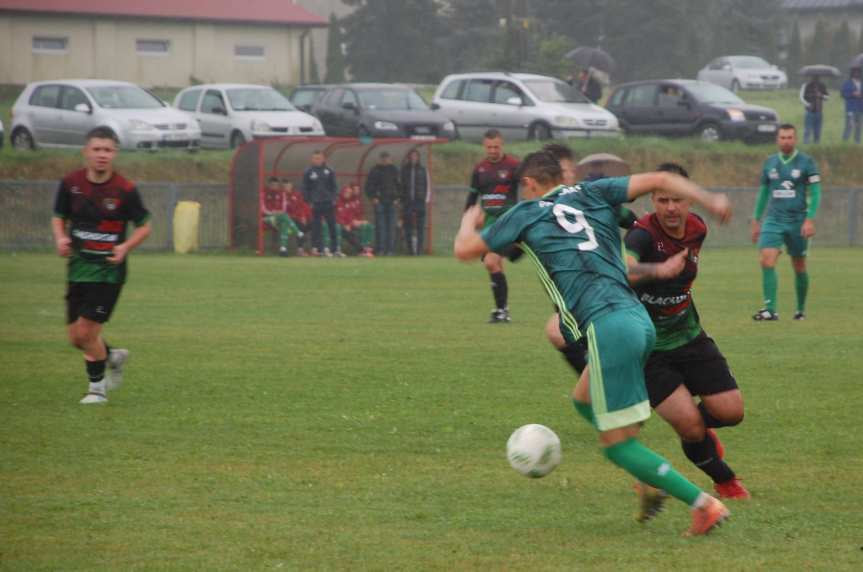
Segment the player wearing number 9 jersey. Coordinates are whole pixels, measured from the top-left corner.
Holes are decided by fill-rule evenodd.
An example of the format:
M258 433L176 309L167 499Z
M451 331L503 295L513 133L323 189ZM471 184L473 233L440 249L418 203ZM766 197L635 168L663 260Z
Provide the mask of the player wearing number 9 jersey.
M642 368L654 345L655 331L649 316L628 285L626 270L621 254L622 247L617 228L617 206L659 188L695 201L725 221L731 216L727 196L708 193L682 177L669 173L651 173L622 178L604 179L568 187L561 185L561 170L556 158L542 151L525 157L520 174L523 201L479 233L484 217L477 206L465 212L454 245L455 256L463 260L477 259L489 251L503 252L515 242L536 265L540 279L553 302L560 308L562 334L572 340L587 335L590 349L589 364L572 393L576 410L599 430L605 457L641 481L666 492L691 506L694 518L688 534L705 534L729 515L722 503L699 489L672 468L667 461L635 440L641 423L651 415Z

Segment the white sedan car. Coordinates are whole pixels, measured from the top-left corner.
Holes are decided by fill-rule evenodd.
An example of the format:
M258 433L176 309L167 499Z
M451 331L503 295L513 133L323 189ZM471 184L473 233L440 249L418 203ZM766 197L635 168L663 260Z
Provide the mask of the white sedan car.
M193 86L183 90L175 97L174 106L191 115L197 120L202 132L202 146L214 148L235 148L252 139L283 136L324 136L324 130L319 120L313 116L298 110L280 93L270 86L238 84L207 84Z
M739 90L756 90L779 89L787 87L788 82L787 75L776 66L759 57L753 56L727 56L716 58L697 73L697 80L706 81L722 86L735 92Z

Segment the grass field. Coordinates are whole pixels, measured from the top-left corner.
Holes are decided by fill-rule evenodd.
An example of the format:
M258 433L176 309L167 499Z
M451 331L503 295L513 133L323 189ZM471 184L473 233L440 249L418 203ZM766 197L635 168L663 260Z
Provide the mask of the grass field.
M793 323L793 285L787 260L781 260L779 323L753 323L749 317L761 297L754 250L719 249L704 252L695 295L704 324L727 355L746 397L747 417L740 427L720 431L730 461L754 495L752 501L732 504L732 521L707 538L682 539L689 513L676 501L659 519L643 527L632 519L635 503L628 478L600 456L592 429L576 416L567 397L573 377L540 333L550 308L528 263L508 266L513 324L485 325L491 299L483 269L446 258L288 259L229 256L137 255L131 261L131 279L108 330L108 341L133 350L124 385L105 407L77 405L86 386L80 354L65 344L62 312L63 261L47 254L0 255L0 419L0 570L640 570L863 570L861 473L859 423L861 335L856 311L863 280L859 249L816 249L812 254L810 320ZM564 463L545 479L528 480L508 468L503 447L512 429L527 422L545 423L561 435ZM703 487L707 478L687 463L668 427L653 418L643 439Z

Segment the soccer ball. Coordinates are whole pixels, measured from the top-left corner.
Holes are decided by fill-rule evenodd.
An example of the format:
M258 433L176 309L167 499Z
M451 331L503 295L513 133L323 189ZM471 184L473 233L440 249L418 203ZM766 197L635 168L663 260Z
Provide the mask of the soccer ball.
M561 445L558 436L548 427L538 424L528 424L516 429L509 438L507 444L507 458L511 466L521 474L533 478L539 478L545 476L555 469L561 460Z

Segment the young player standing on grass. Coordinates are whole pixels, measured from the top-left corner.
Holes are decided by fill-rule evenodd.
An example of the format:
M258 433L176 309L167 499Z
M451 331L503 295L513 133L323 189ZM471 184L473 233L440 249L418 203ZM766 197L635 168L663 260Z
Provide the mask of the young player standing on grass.
M571 187L561 186L562 174L556 158L540 151L526 157L520 171L525 200L480 232L484 217L480 207L472 207L464 214L455 242L455 255L463 261L478 258L491 250L502 253L516 242L535 263L542 283L561 312L561 334L571 342L585 334L589 338L590 366L572 392L575 410L598 429L606 457L639 480L671 494L692 508L692 522L687 535L706 534L730 515L724 505L685 479L668 462L635 439L642 423L651 413L642 370L655 341L655 330L646 311L629 286L623 261L617 221L617 205L658 189L693 200L725 222L731 213L727 197L708 193L682 177L669 173L648 173L628 177L604 179Z
M118 142L115 134L107 128L95 128L87 134L83 151L85 168L69 174L61 181L55 200L52 228L58 255L69 258L66 302L69 341L83 352L89 383L88 392L79 403L94 404L107 402L107 390L117 388L122 381L123 366L129 355L129 350L110 348L101 336L103 325L109 320L126 279L128 254L146 239L150 232L149 215L135 186L112 169ZM131 220L136 226L130 237L126 237L126 226Z
M516 173L519 166L518 159L504 153L504 143L501 133L495 129L489 129L484 135L483 144L486 155L485 159L475 166L472 174L469 192L466 203L466 210L478 204L485 213L486 226L490 225L509 209L518 202L518 181ZM503 269L503 256L494 252L488 252L482 259L491 279L491 288L496 308L491 313L489 323L507 323L511 321L508 306L508 289L507 282Z
M762 171L760 189L751 224L751 240L757 243L760 253L764 307L753 315L755 321L774 321L779 319L777 311L777 298L778 282L775 267L783 244L787 248L795 275L795 285L797 305L793 320L805 320L805 305L809 284L806 262L809 239L816 234L814 221L821 198L821 177L814 160L808 155L797 150L796 128L792 125L784 124L779 127L777 135L778 153L769 157L765 162ZM759 223L766 207L767 213L764 224Z
M690 201L658 189L650 196L655 211L640 218L625 237L629 281L648 313L657 331L657 341L645 367L645 380L651 406L680 436L683 450L687 458L714 481L714 487L721 498L748 499L750 494L723 459L724 449L712 428L737 425L743 418L744 412L742 395L724 357L715 343L703 330L692 296L691 287L697 275L699 256L708 229L702 218L690 212ZM642 497L646 505L641 520L648 520L662 503L661 492L641 489ZM687 172L677 164L665 163L656 170L675 173L688 178ZM701 397L697 407L692 396Z

